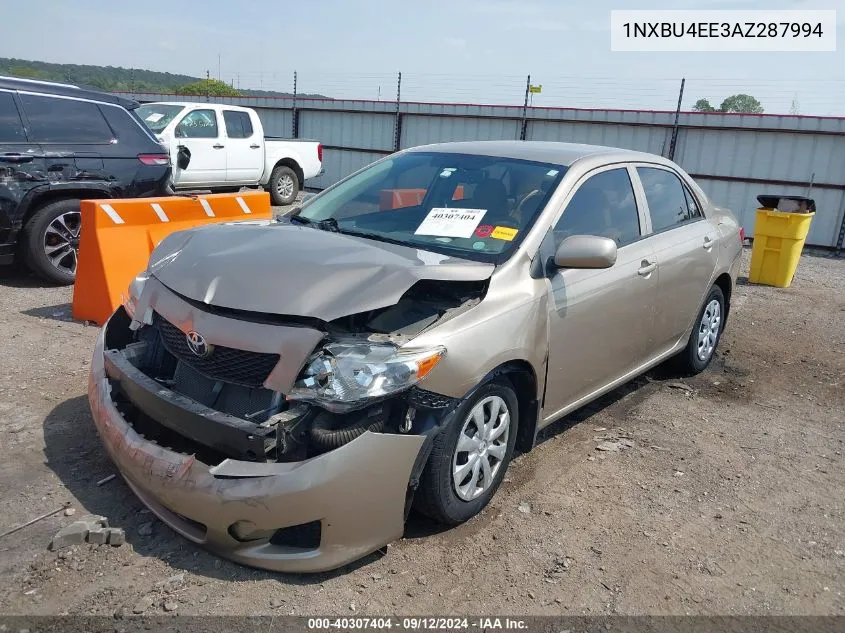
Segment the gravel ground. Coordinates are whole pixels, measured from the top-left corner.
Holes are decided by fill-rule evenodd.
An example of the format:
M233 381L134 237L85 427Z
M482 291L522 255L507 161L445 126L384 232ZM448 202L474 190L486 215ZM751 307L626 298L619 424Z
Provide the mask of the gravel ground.
M573 614L845 614L845 445L845 260L805 254L791 289L738 285L727 331L711 369L685 383L659 369L554 425L533 452L516 458L498 495L479 517L448 531L412 515L404 539L354 565L330 574L298 576L267 573L223 561L177 536L145 510L119 477L99 486L95 483L114 472L94 431L85 394L95 330L70 318L71 289L43 287L37 280L9 269L0 271L0 487L3 503L0 532L68 504L76 516L60 512L0 540L0 614L262 614L439 614L476 613ZM101 514L126 531L128 543L121 547L85 545L56 553L46 549L56 530L87 513ZM621 451L599 451L596 446L607 440Z

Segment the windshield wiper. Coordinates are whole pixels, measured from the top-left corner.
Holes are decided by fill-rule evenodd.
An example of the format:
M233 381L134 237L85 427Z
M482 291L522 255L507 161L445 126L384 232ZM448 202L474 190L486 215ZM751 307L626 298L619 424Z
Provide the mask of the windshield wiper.
M338 226L337 221L333 218L328 218L324 220L315 221L300 215L294 215L289 218L290 222L304 225L313 226L318 229L333 232L338 232Z
M349 230L345 229L339 229L336 231L342 234L364 238L387 243L405 246L410 246L407 242L398 239L392 238L376 233Z

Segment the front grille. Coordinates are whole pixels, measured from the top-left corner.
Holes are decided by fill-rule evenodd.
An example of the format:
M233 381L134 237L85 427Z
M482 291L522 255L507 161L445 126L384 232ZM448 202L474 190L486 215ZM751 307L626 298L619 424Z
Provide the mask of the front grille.
M208 357L200 357L194 354L188 346L185 333L156 313L154 320L154 326L159 333L163 344L172 355L208 378L249 387L261 387L268 376L280 359L280 355L240 350L223 346L216 346Z

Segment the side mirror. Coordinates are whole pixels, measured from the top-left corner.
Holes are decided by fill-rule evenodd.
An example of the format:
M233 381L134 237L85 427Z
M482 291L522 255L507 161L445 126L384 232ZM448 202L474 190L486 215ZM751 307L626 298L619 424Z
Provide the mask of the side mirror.
M186 170L190 162L191 156L190 150L187 147L179 145L177 153L177 165L179 169Z
M611 268L615 263L617 258L617 243L611 238L589 235L573 235L564 239L558 248L553 259L554 266L558 268L593 269Z

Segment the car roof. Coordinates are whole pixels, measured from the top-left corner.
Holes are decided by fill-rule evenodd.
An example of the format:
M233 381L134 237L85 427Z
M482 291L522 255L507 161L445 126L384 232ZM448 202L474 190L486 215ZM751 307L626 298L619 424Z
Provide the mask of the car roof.
M249 112L249 108L240 106L216 103L204 102L172 101L160 101L156 102L147 102L142 105L158 105L177 106L200 107L208 108L211 107L223 107L228 110Z
M658 155L613 147L563 142L539 141L499 140L495 141L473 141L440 143L414 147L407 151L442 152L472 154L535 161L569 167L578 160L589 157L599 157L607 162L628 161L643 161L669 164L666 159Z
M133 109L139 106L137 101L96 89L72 84L11 77L5 76L0 76L0 89L12 90L49 95L71 97L119 105L129 109Z

